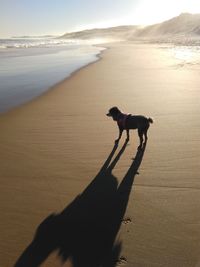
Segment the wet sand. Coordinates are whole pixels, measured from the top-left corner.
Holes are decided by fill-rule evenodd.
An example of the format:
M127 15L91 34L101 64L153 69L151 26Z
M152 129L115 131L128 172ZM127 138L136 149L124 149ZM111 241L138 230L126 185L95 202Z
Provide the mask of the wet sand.
M111 45L109 49L103 52L101 60L82 69L39 98L0 117L1 130L0 135L0 178L1 186L0 203L1 209L0 234L0 264L5 267L16 265L34 267L41 265L46 267L69 266L81 267L90 266L110 266L147 267L165 266L178 267L199 266L200 220L200 182L199 177L200 139L199 134L200 126L199 113L200 93L199 89L200 79L198 69L183 65L169 53L167 49L161 49L156 45L122 43ZM145 115L154 118L154 123L148 131L149 140L143 150L137 150L139 142L136 131L132 132L129 144L125 143L125 132L118 146L114 146L114 140L118 134L117 125L105 115L108 109L116 105L128 113Z

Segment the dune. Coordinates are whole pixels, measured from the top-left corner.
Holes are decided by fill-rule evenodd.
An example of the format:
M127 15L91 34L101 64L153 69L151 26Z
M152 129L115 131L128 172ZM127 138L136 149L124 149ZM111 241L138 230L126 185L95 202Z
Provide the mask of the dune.
M196 267L200 261L199 253L200 231L199 225L200 213L199 146L200 142L199 133L200 126L199 115L199 88L200 78L197 70L187 66L180 67L179 60L171 57L168 49L161 49L156 45L147 45L128 43L112 44L102 55L100 60L82 69L35 100L0 116L1 129L0 134L0 180L1 184L0 259L1 266L30 267L40 266L45 267L70 266L80 267L91 266L109 266L146 267L167 266ZM134 114L142 114L154 118L154 122L149 129L147 142L141 151L137 149L139 142L136 131L132 131L129 143L125 144L125 134L117 147L113 143L118 133L116 123L104 115L111 106L117 106L126 112Z

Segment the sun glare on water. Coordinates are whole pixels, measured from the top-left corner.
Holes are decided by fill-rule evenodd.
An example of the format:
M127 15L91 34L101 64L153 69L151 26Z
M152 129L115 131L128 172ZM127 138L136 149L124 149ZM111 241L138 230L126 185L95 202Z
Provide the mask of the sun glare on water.
M185 65L192 67L199 66L200 62L200 50L195 46L177 46L170 49L172 57L177 60L178 60L179 63L177 64L180 66L187 66Z
M174 57L177 59L185 61L191 61L193 58L194 60L195 54L194 50L193 52L191 48L182 47L178 47L174 49Z

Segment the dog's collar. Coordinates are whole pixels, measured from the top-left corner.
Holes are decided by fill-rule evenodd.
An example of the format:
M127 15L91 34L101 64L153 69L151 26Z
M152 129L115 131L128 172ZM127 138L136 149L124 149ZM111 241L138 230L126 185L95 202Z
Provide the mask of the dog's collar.
M127 117L131 114L126 114L123 113L119 114L119 115L117 119L117 123L120 128L126 129L126 121Z

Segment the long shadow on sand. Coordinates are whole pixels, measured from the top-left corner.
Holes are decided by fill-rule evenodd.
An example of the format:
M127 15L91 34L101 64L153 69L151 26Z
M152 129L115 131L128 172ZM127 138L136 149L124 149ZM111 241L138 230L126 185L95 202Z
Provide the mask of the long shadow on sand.
M34 238L30 245L28 246L17 261L14 267L38 267L43 263L52 252L57 251L63 262L70 258L74 267L114 267L118 261L121 249L121 242L116 242L115 240L123 219L127 206L134 179L142 160L146 145L146 142L137 152L134 160L119 186L116 177L112 176L112 171L126 148L128 142L125 142L123 146L111 164L112 158L116 151L118 145L115 145L100 171L84 191L59 214L52 214L45 219L38 227Z

